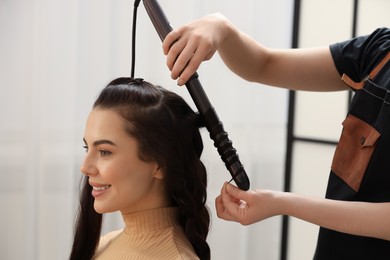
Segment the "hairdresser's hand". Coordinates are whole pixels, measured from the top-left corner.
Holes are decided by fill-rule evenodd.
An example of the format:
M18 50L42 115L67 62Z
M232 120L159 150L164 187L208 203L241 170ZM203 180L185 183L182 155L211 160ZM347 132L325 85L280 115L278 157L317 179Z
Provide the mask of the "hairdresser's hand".
M167 55L167 65L171 72L171 77L177 81L178 85L184 85L195 72L203 61L208 60L212 57L227 34L228 30L228 20L220 14L212 14L176 29L169 33L164 40L163 45L164 54Z
M254 190L244 191L229 183L225 183L221 190L221 194L216 199L216 208L218 217L225 220L238 222L244 225L249 225L267 218L280 214L278 208L274 202L274 198L277 192L266 190Z

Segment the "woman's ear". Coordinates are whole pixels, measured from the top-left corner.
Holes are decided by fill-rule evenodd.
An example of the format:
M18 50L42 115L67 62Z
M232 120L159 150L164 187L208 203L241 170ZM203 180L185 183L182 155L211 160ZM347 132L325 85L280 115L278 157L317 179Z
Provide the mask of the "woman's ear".
M159 180L160 180L164 179L165 175L163 171L162 172L162 168L158 165L156 165L156 168L153 174L153 177Z

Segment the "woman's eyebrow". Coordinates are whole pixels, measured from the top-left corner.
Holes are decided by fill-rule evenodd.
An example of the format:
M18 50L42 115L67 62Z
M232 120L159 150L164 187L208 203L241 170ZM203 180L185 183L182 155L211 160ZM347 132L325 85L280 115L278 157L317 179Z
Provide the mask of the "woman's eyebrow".
M96 147L97 146L103 144L107 144L115 146L117 145L113 142L109 140L105 139L100 139L102 140L98 140L94 141L92 145ZM87 144L86 140L85 139L84 137L83 139L84 143Z

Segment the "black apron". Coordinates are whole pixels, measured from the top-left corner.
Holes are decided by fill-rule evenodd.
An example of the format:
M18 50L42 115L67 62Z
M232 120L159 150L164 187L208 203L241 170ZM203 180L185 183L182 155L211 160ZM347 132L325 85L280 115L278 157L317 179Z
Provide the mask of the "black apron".
M378 202L390 202L390 86L381 86L375 83L375 78L382 72L390 76L390 51L370 74L368 78L362 82L355 83L346 75L342 76L343 81L355 90L348 114L343 123L343 130L333 160L326 193L326 198L331 199L349 201ZM351 235L327 229L321 226L314 260L356 260L360 259L365 260L390 259L390 241L373 238Z

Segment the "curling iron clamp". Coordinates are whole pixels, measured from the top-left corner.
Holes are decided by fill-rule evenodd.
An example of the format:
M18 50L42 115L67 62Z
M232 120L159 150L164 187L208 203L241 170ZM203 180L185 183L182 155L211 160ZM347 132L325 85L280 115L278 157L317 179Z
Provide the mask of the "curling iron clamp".
M218 152L230 173L234 181L241 190L248 190L250 186L250 182L248 177L231 142L228 137L228 135L225 131L223 125L218 116L215 110L212 106L198 78L198 74L195 72L185 85L199 112L205 121L206 127L210 134L211 139L214 141L214 146L217 148ZM144 6L162 42L166 36L172 29L162 9L156 0L143 0ZM136 0L134 6L138 5L140 1Z

